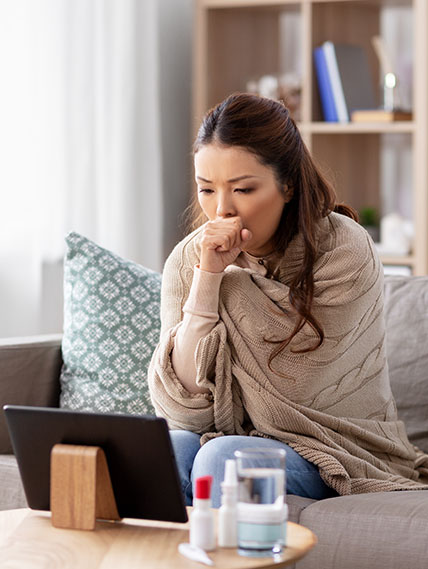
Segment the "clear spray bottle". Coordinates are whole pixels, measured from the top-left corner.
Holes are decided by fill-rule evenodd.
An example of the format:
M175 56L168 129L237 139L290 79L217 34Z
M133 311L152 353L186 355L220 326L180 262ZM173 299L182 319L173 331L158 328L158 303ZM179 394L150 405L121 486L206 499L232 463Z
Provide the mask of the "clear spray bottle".
M236 465L235 460L226 460L225 465L225 475L224 480L221 484L222 492L222 502L218 514L218 545L221 547L237 547L237 497L238 489Z

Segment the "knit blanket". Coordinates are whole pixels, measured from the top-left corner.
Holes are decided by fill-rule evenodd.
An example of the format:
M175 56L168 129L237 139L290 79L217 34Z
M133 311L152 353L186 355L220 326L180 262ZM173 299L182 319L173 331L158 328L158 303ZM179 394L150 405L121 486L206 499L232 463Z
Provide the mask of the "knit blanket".
M162 330L160 342L153 356L149 371L149 386L156 413L166 418L171 428L189 430L203 434L202 443L214 436L237 434L273 438L286 443L306 459L317 465L324 481L341 495L366 492L412 489L428 489L428 457L409 442L402 422L397 419L396 406L390 388L386 358L383 310L383 271L373 245L364 229L347 217L332 213L321 221L317 237L317 258L314 269L315 287L313 313L324 329L324 343L314 351L300 352L316 343L317 335L307 323L285 349L268 365L269 355L276 345L290 334L297 317L289 302L289 284L303 258L303 241L299 235L294 239L279 263L277 280L266 278L254 271L233 265L227 268L220 288L219 321L210 333L200 340L196 352L197 383L209 391L205 394L190 394L175 376L170 359L175 333L182 318L182 309L189 292L194 266L199 260L198 231L190 235L176 247L165 265L162 289Z

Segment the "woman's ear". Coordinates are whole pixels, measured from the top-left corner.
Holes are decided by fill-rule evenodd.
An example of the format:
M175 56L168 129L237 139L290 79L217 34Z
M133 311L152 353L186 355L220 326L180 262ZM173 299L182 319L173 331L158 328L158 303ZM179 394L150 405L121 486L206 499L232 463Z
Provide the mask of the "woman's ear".
M294 189L293 186L288 186L290 185L285 184L282 189L283 190L284 202L286 203L290 202L293 197L294 193Z

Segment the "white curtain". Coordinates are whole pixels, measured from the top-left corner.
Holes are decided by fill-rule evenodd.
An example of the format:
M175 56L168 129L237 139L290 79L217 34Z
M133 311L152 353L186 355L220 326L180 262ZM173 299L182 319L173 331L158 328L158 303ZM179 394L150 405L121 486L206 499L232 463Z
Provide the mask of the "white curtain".
M188 162L190 119L191 0L0 0L0 337L61 331L62 314L61 267L65 234L73 229L125 257L157 270L161 269L166 254L180 235L178 218L188 199Z
M413 198L411 189L413 185L412 166L412 146L410 142L410 135L384 135L384 141L381 165L382 172L381 179L382 215L398 213L407 220L413 220ZM402 5L384 7L381 14L381 30L387 52L393 66L398 76L398 88L400 96L400 104L407 110L412 109L413 86L413 73L412 32L414 27L412 6Z

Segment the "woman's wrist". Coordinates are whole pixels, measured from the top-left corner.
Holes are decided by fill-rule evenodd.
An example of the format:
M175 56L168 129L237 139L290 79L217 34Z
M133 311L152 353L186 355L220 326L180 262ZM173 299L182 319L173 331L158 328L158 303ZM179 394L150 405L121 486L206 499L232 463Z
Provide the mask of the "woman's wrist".
M199 269L205 272L216 274L223 273L225 268L224 263L220 261L219 255L210 254L210 252L206 253L202 250L199 266L198 264Z
M188 298L183 309L184 311L202 315L206 313L217 314L218 312L219 292L224 272L212 272L203 270L199 265L194 266L194 274L192 283Z

